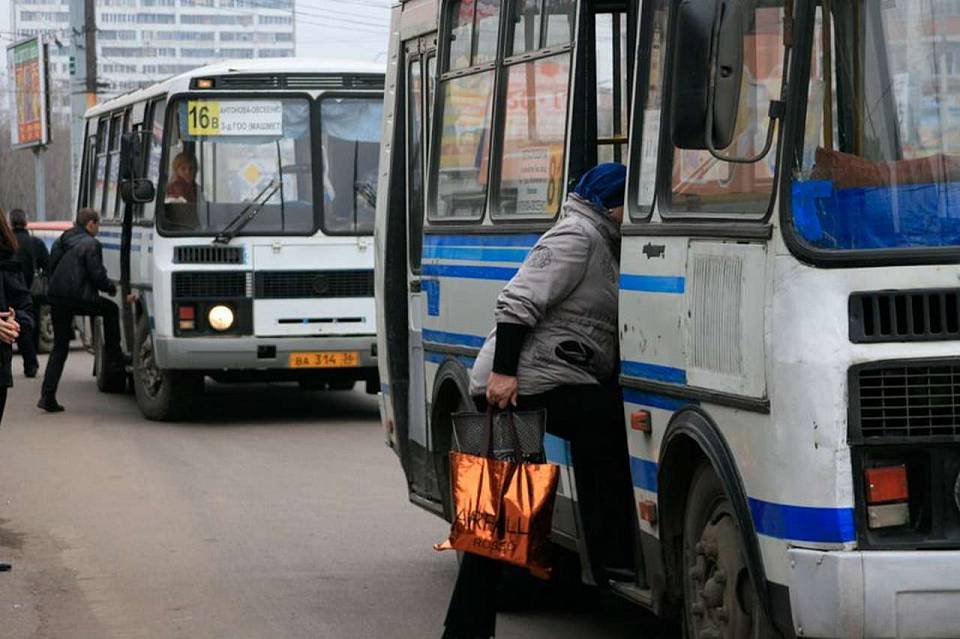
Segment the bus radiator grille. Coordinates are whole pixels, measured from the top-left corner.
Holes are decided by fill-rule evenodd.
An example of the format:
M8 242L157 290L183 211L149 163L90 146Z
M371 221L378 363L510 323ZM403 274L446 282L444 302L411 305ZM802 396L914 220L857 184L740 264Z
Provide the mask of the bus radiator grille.
M183 264L244 264L244 252L242 247L236 246L223 246L201 245L199 246L176 246L174 252L174 263Z
M960 289L926 289L895 291L853 292L849 299L849 338L852 343L960 340Z
M302 271L265 271L257 272L255 278L255 297L259 299L339 298L374 297L374 272L368 269L352 270Z
M943 439L952 441L960 436L960 361L939 359L876 363L853 367L850 374L851 390L850 439L853 444L879 439L890 440Z
M247 273L242 271L231 271L229 272L177 272L173 274L173 295L175 299L198 299L241 298L248 297L247 288Z

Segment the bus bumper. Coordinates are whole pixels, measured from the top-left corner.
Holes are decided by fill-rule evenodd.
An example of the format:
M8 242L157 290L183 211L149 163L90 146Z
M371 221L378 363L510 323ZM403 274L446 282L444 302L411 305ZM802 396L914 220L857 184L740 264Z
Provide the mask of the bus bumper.
M789 589L794 628L798 637L817 637L923 639L956 638L960 633L960 551L823 551L792 549L787 552L791 568Z
M356 367L325 370L362 371L377 367L375 335L359 336L286 337L282 338L252 337L217 337L211 338L155 337L156 356L158 365L161 369L184 370L286 370L292 373L299 371L317 371L318 369L289 369L289 356L296 352L336 351L356 351L359 355L359 363Z

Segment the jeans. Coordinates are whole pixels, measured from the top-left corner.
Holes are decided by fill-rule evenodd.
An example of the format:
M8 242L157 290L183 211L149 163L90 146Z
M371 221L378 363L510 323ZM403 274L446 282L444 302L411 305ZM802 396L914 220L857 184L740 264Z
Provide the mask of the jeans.
M584 535L591 567L598 584L602 582L603 568L633 568L632 544L633 534L633 497L621 393L615 382L601 385L573 385L561 386L544 393L519 397L517 410L547 409L547 432L570 441L579 507L584 526ZM478 555L464 553L445 621L448 637L494 637L496 618L496 591L502 568L501 562Z
M54 333L54 345L48 360L42 385L42 397L55 398L57 389L69 351L70 343L73 332L72 327L74 316L78 315L102 317L103 321L105 361L103 365L109 368L123 365L123 357L120 345L119 310L116 304L107 298L99 297L96 302L88 303L72 302L68 303L58 302L52 303L51 310Z

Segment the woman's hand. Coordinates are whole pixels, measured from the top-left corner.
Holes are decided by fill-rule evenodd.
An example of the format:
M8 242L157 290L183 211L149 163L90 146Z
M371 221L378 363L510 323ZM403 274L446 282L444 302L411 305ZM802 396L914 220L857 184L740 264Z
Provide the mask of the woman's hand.
M0 311L0 341L7 344L11 344L16 341L20 333L20 326L15 317L15 311L11 308L6 311Z
M505 409L509 405L516 406L518 394L518 380L516 376L503 375L492 371L488 377L486 388L486 399L491 406L495 406L501 409Z

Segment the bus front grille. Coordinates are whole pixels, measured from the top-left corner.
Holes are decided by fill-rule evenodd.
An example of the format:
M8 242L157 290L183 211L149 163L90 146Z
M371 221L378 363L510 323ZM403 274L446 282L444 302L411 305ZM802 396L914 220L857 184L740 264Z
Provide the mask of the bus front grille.
M370 269L357 270L313 271L263 271L255 274L255 297L261 299L335 298L373 297L374 293L374 274Z
M849 334L851 342L860 343L960 340L960 289L945 289L896 290L852 293L849 299Z
M237 298L248 297L247 273L240 271L232 271L228 272L177 272L173 274L173 298L178 299L204 299Z
M897 441L923 439L942 439L953 441L960 436L960 359L940 359L874 363L853 367L850 377L850 426L851 444L882 440Z
M174 263L187 264L244 264L244 249L239 246L188 245L186 246L176 246L174 250Z

